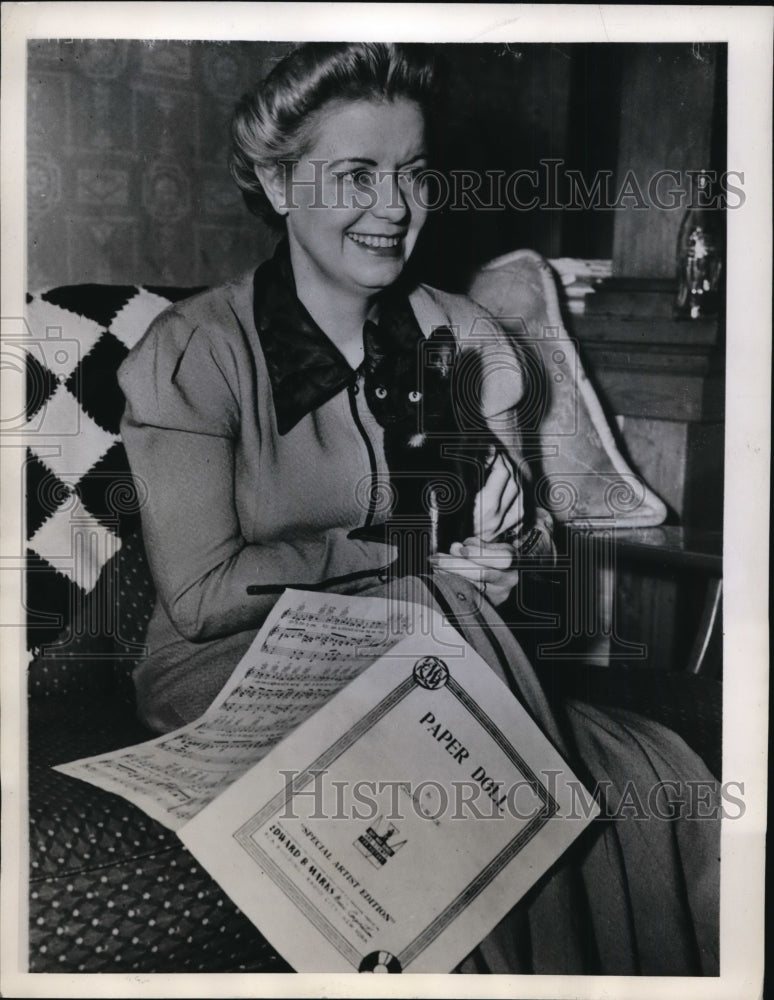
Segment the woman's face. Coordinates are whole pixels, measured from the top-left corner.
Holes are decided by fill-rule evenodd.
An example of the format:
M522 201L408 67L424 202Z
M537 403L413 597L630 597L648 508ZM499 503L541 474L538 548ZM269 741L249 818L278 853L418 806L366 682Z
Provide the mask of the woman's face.
M427 214L422 205L422 190L418 175L427 165L424 116L417 104L401 98L393 102L360 101L344 103L332 102L321 110L310 149L286 172L283 194L287 211L287 231L297 280L306 277L366 297L395 282L411 254Z

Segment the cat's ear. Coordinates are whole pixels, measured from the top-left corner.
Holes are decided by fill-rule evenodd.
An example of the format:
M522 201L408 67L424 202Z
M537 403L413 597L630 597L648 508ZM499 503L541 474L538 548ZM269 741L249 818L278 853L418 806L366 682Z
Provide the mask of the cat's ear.
M383 362L388 352L388 345L386 337L377 324L370 320L366 320L364 327L363 334L365 357L365 362L367 369L372 371L378 365Z
M457 351L456 338L449 327L438 327L433 330L429 338L425 341L424 348L425 362L427 366L435 368L442 377L447 378L451 373L456 359Z

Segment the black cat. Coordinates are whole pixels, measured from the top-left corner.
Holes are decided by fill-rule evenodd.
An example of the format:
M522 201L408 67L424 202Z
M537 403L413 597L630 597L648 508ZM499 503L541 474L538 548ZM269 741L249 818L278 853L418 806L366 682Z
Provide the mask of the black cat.
M436 328L429 338L413 345L393 335L387 336L375 325L367 322L365 330L364 392L370 411L384 430L384 450L395 502L388 522L353 530L349 537L401 542L403 562L413 554L419 569L425 556L433 551L448 552L451 544L474 535L473 504L495 454L498 443L470 402L478 398L477 358L471 353L462 355L450 328Z

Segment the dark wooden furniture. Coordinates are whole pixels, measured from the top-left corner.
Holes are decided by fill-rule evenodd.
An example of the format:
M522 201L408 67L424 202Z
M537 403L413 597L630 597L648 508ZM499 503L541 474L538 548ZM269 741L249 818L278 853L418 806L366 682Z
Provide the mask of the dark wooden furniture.
M629 458L650 485L670 507L674 521L697 528L719 529L722 525L725 366L722 328L714 321L676 321L667 316L619 315L589 312L585 315L572 317L571 327L590 375L610 416L614 418ZM603 308L590 298L588 310ZM665 292L663 297L671 303L671 295Z
M593 605L597 620L594 648L597 660L604 663L637 661L652 668L721 677L722 669L722 534L718 531L696 531L676 526L624 530L575 528L568 531L570 547L576 553L571 565L571 592L586 593L585 606ZM666 621L659 615L663 602L658 600L659 584L677 593L671 620Z
M665 279L617 279L603 283L587 300L586 313L568 318L588 373L617 433L623 453L670 509L665 527L617 532L612 540L600 526L591 548L575 557L576 584L584 578L585 614L599 617L576 628L578 637L585 629L586 642L576 650L597 663L635 661L663 670L701 669L720 675L720 644L717 638L722 593L721 536L723 522L725 342L722 320L677 321L671 317L675 283Z

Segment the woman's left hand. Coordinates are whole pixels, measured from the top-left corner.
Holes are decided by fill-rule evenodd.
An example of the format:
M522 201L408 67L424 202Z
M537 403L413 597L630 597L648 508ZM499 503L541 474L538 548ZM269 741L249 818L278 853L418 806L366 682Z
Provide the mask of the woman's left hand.
M486 597L495 606L503 603L517 584L519 576L517 569L513 568L514 551L511 545L506 543L486 542L479 538L470 537L462 543L452 543L450 554L438 554L430 558L434 567L458 574L470 580Z

